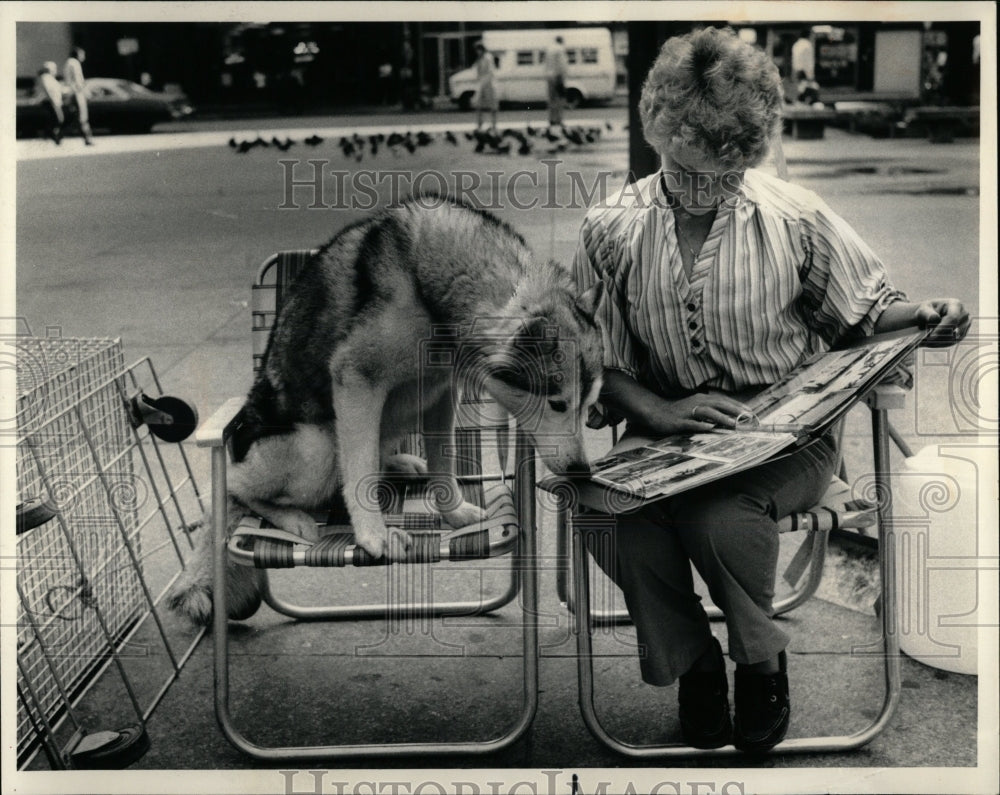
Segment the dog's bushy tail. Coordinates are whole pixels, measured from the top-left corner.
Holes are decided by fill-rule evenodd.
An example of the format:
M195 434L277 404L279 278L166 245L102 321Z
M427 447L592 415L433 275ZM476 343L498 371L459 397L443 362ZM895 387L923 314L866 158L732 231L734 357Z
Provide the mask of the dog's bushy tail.
M210 512L205 517L198 534L195 546L185 562L184 568L170 589L166 597L168 607L197 625L210 625L213 617L213 527ZM232 620L246 620L256 612L261 604L263 585L263 572L255 568L228 563L227 567L226 590L228 618ZM228 503L228 536L248 511L230 496Z

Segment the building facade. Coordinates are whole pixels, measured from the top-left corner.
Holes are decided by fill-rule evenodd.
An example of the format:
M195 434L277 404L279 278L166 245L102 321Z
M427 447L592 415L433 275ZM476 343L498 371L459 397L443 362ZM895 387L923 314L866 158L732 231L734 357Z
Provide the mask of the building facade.
M581 23L554 21L547 23L380 22L202 23L17 23L17 77L33 76L46 59L62 64L72 43L87 49L87 75L121 77L157 86L176 85L186 92L197 107L259 106L298 111L425 101L446 96L448 76L474 63L473 44L485 30L516 27L570 27ZM769 52L785 75L789 75L792 44L805 33L814 48L816 77L824 101L867 99L963 105L978 104L978 65L974 54L978 23L896 23L841 22L733 23L741 35ZM648 66L650 44L693 28L692 22L653 21L630 25L610 22L623 84L632 43L629 31L642 30L648 42L633 66L643 73Z

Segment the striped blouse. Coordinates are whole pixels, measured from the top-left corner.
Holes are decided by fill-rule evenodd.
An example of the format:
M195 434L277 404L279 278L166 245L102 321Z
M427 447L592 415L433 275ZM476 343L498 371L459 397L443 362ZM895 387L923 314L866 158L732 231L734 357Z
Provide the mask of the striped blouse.
M884 307L904 296L890 285L882 262L846 223L812 192L750 169L738 201L721 206L688 278L683 269L673 216L658 173L637 182L588 212L582 227L573 273L579 289L585 290L601 279L607 289L597 313L603 336L605 367L624 371L655 392L670 398L708 387L736 393L772 384L807 356L854 335L869 335Z

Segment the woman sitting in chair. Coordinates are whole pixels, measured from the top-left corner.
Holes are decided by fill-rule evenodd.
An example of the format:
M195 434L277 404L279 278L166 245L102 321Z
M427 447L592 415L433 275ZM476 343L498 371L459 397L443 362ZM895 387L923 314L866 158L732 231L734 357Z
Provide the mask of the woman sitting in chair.
M782 85L777 69L765 54L727 31L710 28L667 40L647 77L639 104L645 138L661 156L661 170L587 213L574 270L580 291L603 279L606 290L598 315L604 336L605 374L601 402L607 414L628 420L627 430L616 451L673 433L732 427L745 408L741 401L777 380L808 355L849 338L913 326L936 326L929 343L949 345L965 335L970 322L961 302L950 298L910 304L891 284L881 261L850 227L813 193L757 171L781 129ZM621 587L638 634L643 681L661 687L679 678L679 714L684 740L695 747L712 748L732 743L747 751L768 751L785 737L790 713L785 649L790 638L772 621L780 517L812 507L827 489L838 458L837 440L826 434L786 457L663 501L621 519L613 550L592 549L604 571ZM736 664L734 684L735 721L731 720L724 658L692 581L692 562L727 620L729 656Z

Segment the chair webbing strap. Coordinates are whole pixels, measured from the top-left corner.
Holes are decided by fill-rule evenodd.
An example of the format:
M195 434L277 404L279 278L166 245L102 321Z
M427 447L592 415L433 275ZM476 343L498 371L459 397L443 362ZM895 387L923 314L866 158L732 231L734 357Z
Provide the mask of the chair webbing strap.
M405 513L384 515L388 527L400 527L409 531L412 543L404 560L392 561L373 557L356 543L350 527L342 525L326 526L327 532L318 542L311 542L268 524L258 517L250 516L244 518L233 532L229 544L231 554L236 555L237 561L262 568L290 568L298 566L331 567L384 565L389 562L415 564L480 559L487 558L510 551L519 531L516 513L510 491L504 484L496 483L484 488L481 495L487 517L467 527L453 530L443 528L438 514Z

